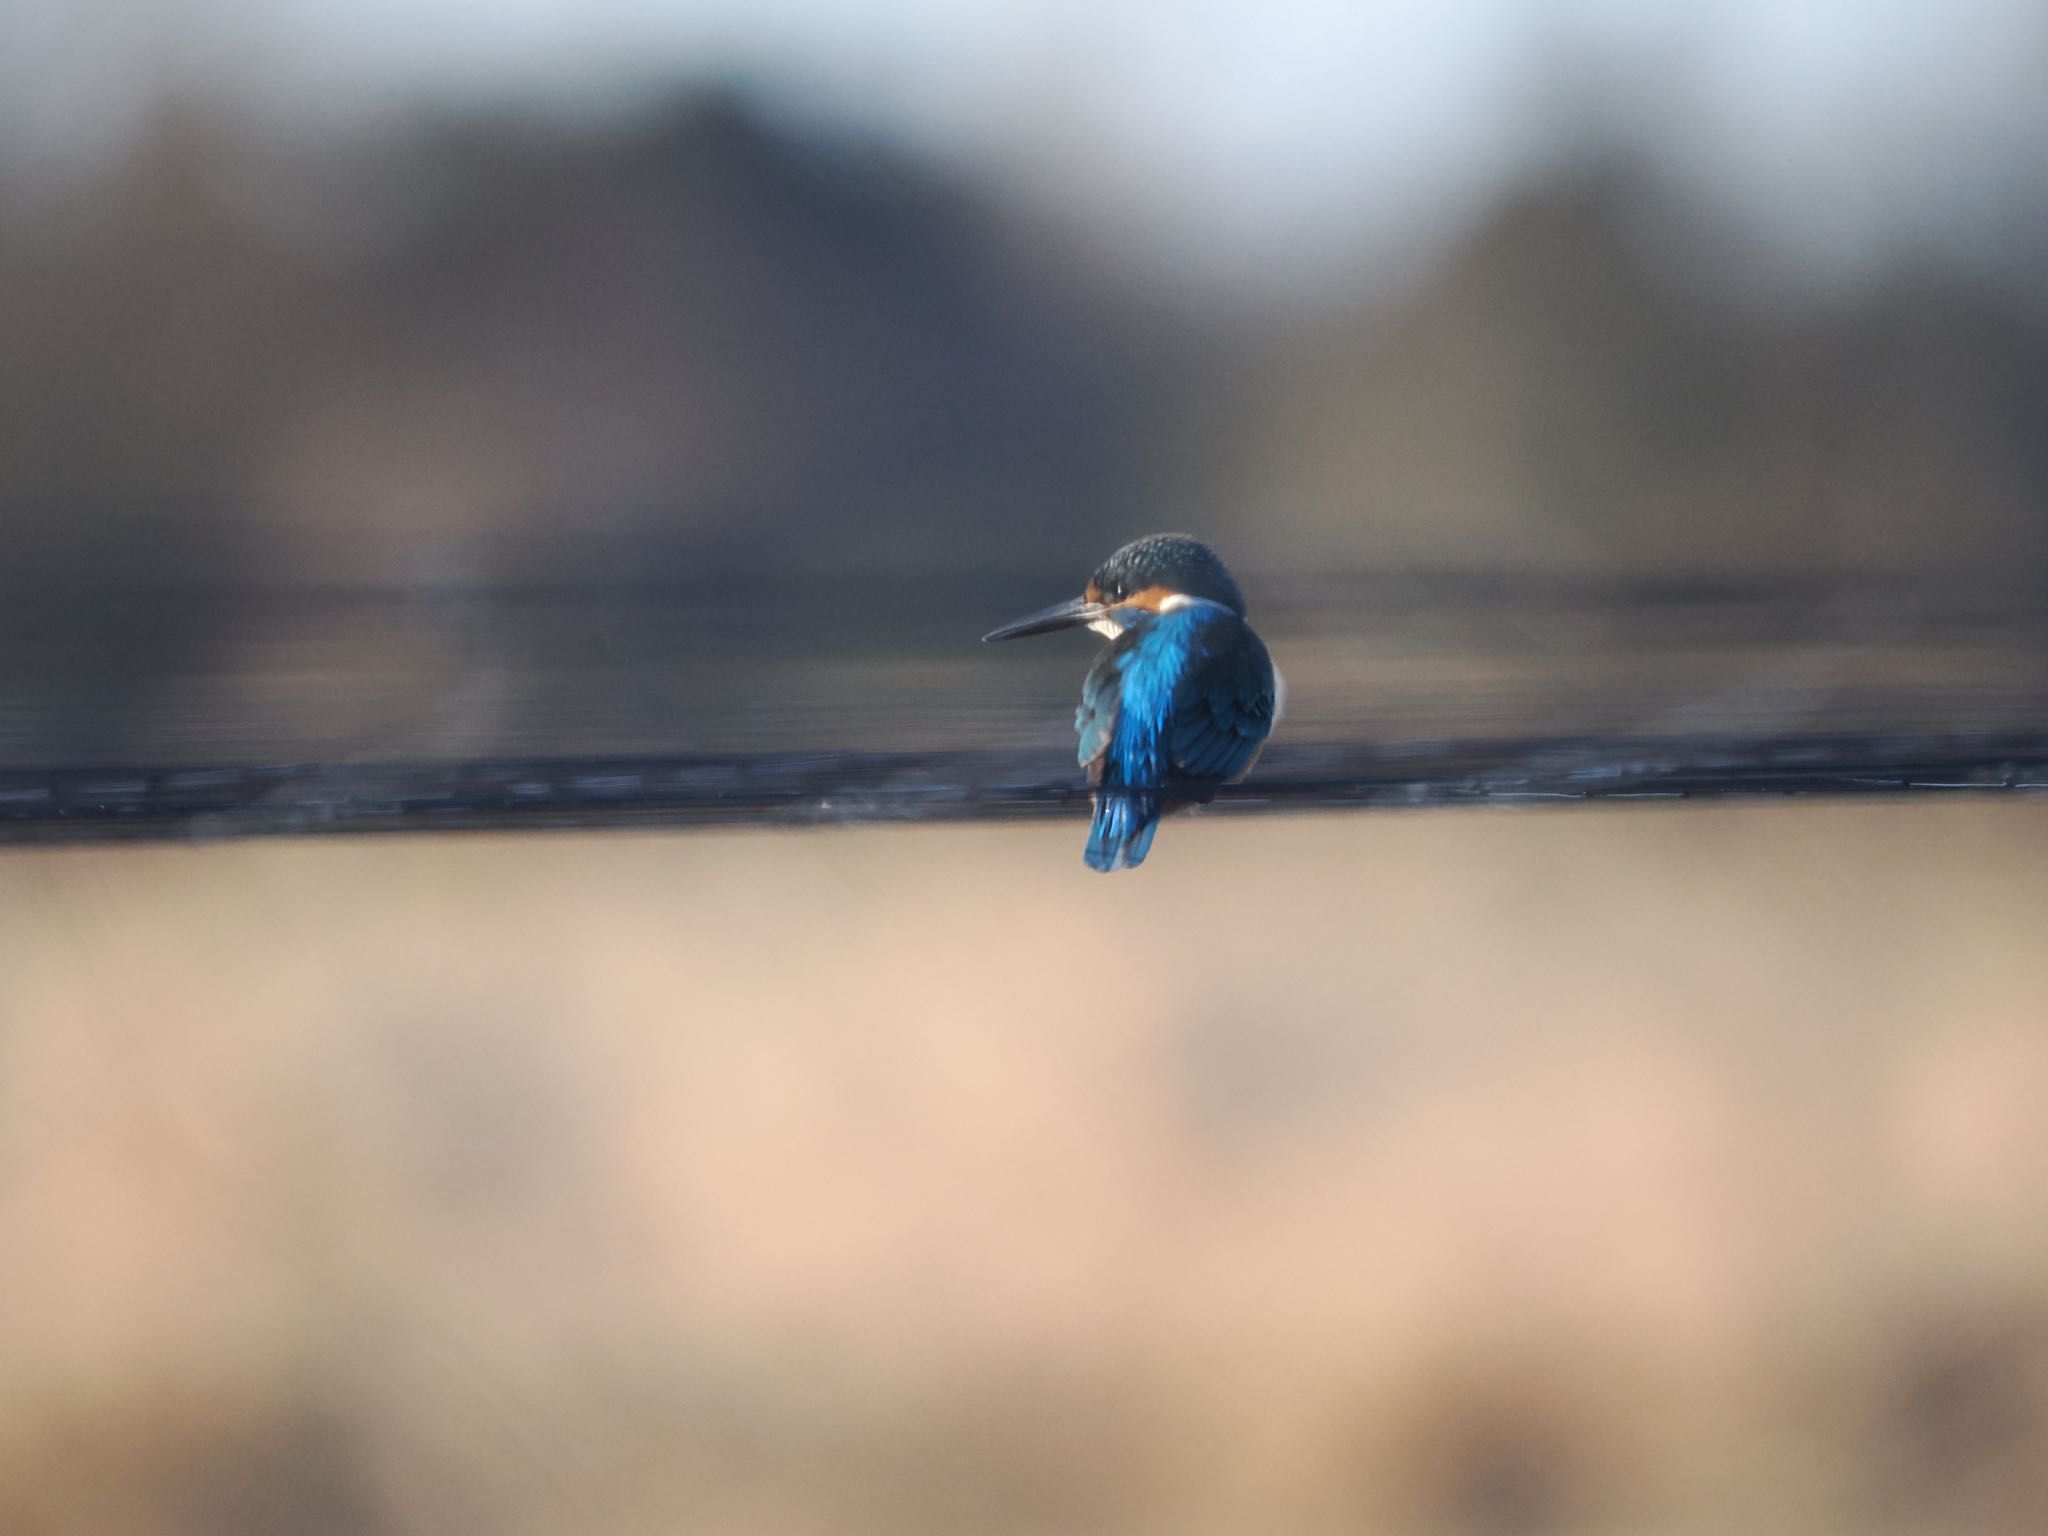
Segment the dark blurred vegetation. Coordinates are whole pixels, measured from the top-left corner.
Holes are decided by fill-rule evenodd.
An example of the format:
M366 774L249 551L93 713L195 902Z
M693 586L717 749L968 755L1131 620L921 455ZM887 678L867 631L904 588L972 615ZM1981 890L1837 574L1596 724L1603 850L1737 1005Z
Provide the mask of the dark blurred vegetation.
M195 106L169 111L101 181L18 192L0 230L0 493L15 529L7 567L298 584L759 578L763 572L937 574L1070 565L1122 530L1188 521L1268 569L1433 567L1669 579L1869 573L2040 580L2047 566L2048 208L2013 206L2000 253L2011 282L1936 248L1849 292L1802 289L1648 166L1616 152L1514 194L1407 290L1327 291L1282 313L1154 296L1143 272L1014 205L880 148L768 126L734 99L713 95L603 128L512 115L422 118L344 139L263 140Z
M344 137L265 137L196 105L167 108L119 161L83 179L12 183L0 222L0 588L6 589L0 739L10 760L532 747L748 745L736 699L822 691L851 707L855 681L820 682L824 658L866 648L939 655L1018 603L1067 590L1094 559L1137 530L1186 525L1217 539L1252 582L1268 630L1356 634L1394 607L1453 607L1489 592L1600 600L1773 592L1814 613L1845 591L1879 593L1879 612L2037 613L2048 577L2048 212L2016 202L1990 275L1981 252L1936 250L1846 291L1783 282L1765 254L1626 154L1594 156L1508 198L1408 287L1336 286L1278 305L1165 289L1113 247L875 145L776 126L716 93L601 126L506 111L412 117ZM684 699L662 690L716 648L749 667L774 654L782 670ZM578 730L577 700L606 699L619 719L723 721L724 734ZM856 682L880 695L920 692L877 662ZM585 653L592 663L558 686L533 676ZM291 710L358 724L324 739ZM940 702L923 678L923 729Z
M1065 546L1145 495L1162 423L1182 411L1159 357L1091 285L971 196L878 152L776 136L724 99L680 106L621 134L498 118L412 123L371 141L284 147L240 138L196 109L172 115L78 204L17 211L6 232L5 499L29 512L11 561L166 577L295 585L718 579L738 573L958 569Z

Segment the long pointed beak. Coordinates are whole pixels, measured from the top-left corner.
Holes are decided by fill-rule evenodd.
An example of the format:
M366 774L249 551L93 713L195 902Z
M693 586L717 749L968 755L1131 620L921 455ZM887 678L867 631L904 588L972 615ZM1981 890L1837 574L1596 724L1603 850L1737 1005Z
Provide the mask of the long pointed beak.
M1077 597L1059 603L991 631L982 638L984 643L1044 633L1059 629L1089 624L1108 611L1105 605Z

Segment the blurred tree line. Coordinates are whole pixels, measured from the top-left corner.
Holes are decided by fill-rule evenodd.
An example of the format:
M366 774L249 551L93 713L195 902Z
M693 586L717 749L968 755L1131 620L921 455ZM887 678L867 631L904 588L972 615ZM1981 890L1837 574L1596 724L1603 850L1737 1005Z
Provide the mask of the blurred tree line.
M773 130L726 97L691 97L619 127L484 115L416 119L349 140L261 141L196 108L168 114L102 179L12 193L0 241L0 489L13 574L327 584L721 579L761 571L1064 569L1141 526L1188 523L1229 539L1247 566L1328 570L1400 566L1656 579L1852 572L2039 579L2048 550L2048 292L2022 278L2000 288L1928 259L1851 293L1818 294L1777 282L1766 258L1624 159L1571 167L1500 206L1418 282L1380 302L1336 291L1276 309L1175 300L1133 266L996 197L870 146ZM2011 226L2008 271L2048 272L2048 217L2034 208Z

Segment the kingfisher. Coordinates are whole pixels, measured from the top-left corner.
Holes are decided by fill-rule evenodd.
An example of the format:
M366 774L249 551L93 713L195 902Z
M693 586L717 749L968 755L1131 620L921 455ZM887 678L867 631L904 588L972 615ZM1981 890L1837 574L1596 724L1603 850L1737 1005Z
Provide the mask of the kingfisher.
M1246 622L1246 604L1236 583L1215 551L1190 535L1167 533L1144 537L1120 548L1097 568L1082 594L989 632L984 643L1083 626L1109 638L1086 675L1075 723L1079 738L1078 758L1095 790L1092 826L1083 857L1091 869L1104 872L1141 865L1147 855L1160 817L1172 809L1210 802L1219 786L1248 772L1276 720L1281 686L1263 642Z

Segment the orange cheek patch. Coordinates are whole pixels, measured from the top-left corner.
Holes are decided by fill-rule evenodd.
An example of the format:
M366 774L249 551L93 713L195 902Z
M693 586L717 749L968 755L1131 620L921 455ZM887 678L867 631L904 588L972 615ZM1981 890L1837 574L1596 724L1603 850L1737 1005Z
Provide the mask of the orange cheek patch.
M1161 611L1166 600L1176 594L1170 587L1154 586L1133 593L1126 597L1120 606L1134 606L1143 608L1156 613Z

